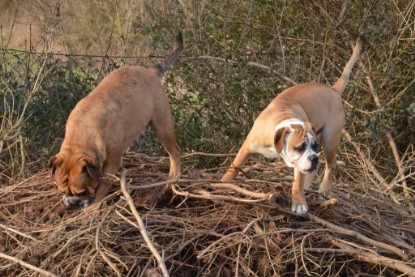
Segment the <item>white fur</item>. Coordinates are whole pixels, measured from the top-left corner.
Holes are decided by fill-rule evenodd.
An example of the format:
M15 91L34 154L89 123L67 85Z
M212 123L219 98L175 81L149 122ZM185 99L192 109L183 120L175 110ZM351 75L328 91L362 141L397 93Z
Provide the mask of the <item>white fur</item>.
M267 147L254 147L256 146L250 147L255 151L252 151L258 153L268 158L277 158L278 156L278 154L274 145Z
M307 147L303 154L301 155L296 152L289 152L285 142L280 155L288 166L297 169L302 172L306 174L308 170L311 166L311 162L309 159L310 156L318 154L312 149L311 145L316 139L308 132L306 133L308 140ZM280 122L276 127L275 130L288 127L290 128L290 133L288 133L284 139L286 142L293 131L291 125L300 125L304 127L304 122L296 118L292 118Z
M279 129L289 127L291 132L292 130L291 125L300 125L304 127L304 122L297 118L291 118L281 121L280 123L276 125L275 130L276 132Z

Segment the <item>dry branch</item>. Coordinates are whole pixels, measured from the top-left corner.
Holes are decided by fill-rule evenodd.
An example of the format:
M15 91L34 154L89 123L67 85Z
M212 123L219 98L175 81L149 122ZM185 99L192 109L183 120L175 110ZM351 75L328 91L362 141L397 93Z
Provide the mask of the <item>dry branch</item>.
M139 229L148 247L149 248L156 259L159 265L159 267L162 272L164 277L168 277L169 275L166 266L162 257L158 252L153 244L145 227L145 225L140 215L136 209L133 201L126 187L126 176L127 170L122 170L120 184L121 182L121 189L125 198L129 205L132 212L138 223L140 228Z
M393 253L403 259L407 259L407 256L404 251L398 248L372 239L365 236L358 232L353 231L336 225L320 218L308 212L307 217L311 220L312 220L321 224L325 227L327 227L331 230L339 233L345 235L355 238L374 247L386 250L392 253Z
M390 131L386 130L384 130L385 136L387 139L391 148L392 153L395 160L396 166L398 169L398 173L401 179L405 197L408 199L410 198L408 187L405 176L405 171L402 164L402 161L399 154L397 146L393 137ZM367 70L365 66L362 62L360 62L360 66L365 70L363 71L367 74L366 79L366 80L369 86L369 91L374 99L376 105L378 109L380 109L384 108L382 105L377 92L374 87L373 82L370 76L370 74ZM407 202L411 205L412 210L415 210L411 202Z
M348 254L355 257L357 260L367 262L373 264L377 264L392 268L397 270L409 276L415 276L415 267L409 266L403 262L398 260L393 259L380 255L375 252L364 250L366 249L352 247L351 245L346 243L343 241L337 239L333 239L333 244L340 248Z
M160 266L152 267L156 259L142 232L146 232L163 252L159 257L172 276L192 276L213 274L217 276L258 276L323 274L336 271L340 275L364 274L368 276L393 275L398 269L407 272L414 260L415 224L412 217L402 211L402 207L389 200L389 196L373 190L366 191L361 188L363 182L341 186L333 191L333 196L337 203L332 205L319 199L316 193L309 191L307 198L310 209L309 218L297 216L289 211L291 200L291 185L285 181L292 174L290 170L284 170L282 162L270 163L254 160L247 163L252 175L261 174L261 180L236 180L233 184L212 182L217 173L204 173L206 179L195 169L184 169L181 179L171 185L172 192L162 190L137 188L133 196L124 193L127 186L124 171L121 175L122 195L117 190L98 205L79 211L66 209L61 203L61 195L51 181L49 172L45 170L17 184L0 188L0 218L4 227L0 227L0 252L58 275L84 274L98 276L144 276L156 270L161 273ZM167 176L168 159L152 158L142 155L127 155L126 160L130 166L128 182L145 186L157 183L162 175ZM0 258L0 276L19 276L29 269L6 259ZM364 254L362 258L352 251L332 244L333 239L343 242ZM273 193L277 198L276 204L267 199ZM139 223L138 214L145 225L145 230ZM377 263L377 258L387 257L383 262ZM145 211L145 221L142 213L137 213L137 209ZM115 187L120 181L112 178ZM275 167L279 173L276 180ZM350 170L347 166L342 171Z
M270 67L256 62L248 62L244 65L249 66L257 67L263 69L264 69L275 74L290 85L295 85L298 83L297 82L286 76L282 74ZM238 64L239 62L222 58L218 57L208 56L196 56L198 57L193 57L189 59L197 59L210 60L234 64Z
M58 276L54 274L37 267L34 266L21 260L16 258L0 252L0 258L2 258L11 261L31 270L32 270L45 276L56 277Z

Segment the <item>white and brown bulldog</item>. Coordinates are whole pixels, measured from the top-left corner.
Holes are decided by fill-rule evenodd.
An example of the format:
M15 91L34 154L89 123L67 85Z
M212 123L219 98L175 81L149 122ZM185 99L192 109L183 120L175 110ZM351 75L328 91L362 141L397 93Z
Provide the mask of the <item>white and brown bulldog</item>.
M169 177L180 175L180 150L176 142L176 138L167 94L164 91L160 79L161 75L177 60L183 48L183 39L180 31L173 50L162 63L153 68L146 68L138 66L131 66L118 69L106 76L94 90L77 104L70 114L66 126L66 134L59 153L49 159L49 165L56 182L58 189L64 193L64 203L71 207L86 207L92 202L96 203L103 199L109 191L111 185L100 178L107 174L115 174L121 166L122 155L144 132L149 124L171 158Z
M333 87L317 83L308 83L296 85L287 89L277 96L258 117L230 167L222 178L222 181L229 181L235 178L239 169L247 160L252 153L259 153L270 158L276 158L279 154L288 166L294 168L294 183L292 189L292 211L302 215L307 212L308 208L304 194L304 188L308 189L319 165L318 148L316 135L321 134L322 145L327 161L323 180L318 191L326 197L332 189L333 175L336 164L335 158L345 120L345 115L342 103L341 96L348 82L352 68L358 59L362 44L360 37L354 48L353 53L344 70L341 77Z

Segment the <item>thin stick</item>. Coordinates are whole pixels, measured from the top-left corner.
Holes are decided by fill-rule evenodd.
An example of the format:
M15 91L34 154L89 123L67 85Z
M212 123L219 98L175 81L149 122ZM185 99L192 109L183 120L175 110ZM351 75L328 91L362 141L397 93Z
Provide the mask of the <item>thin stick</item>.
M188 153L181 156L183 158L194 156L199 156L216 157L223 157L236 156L236 153L227 153L223 154L217 153L216 154L214 153L196 152L190 152L192 153Z
M410 276L415 276L415 268L408 265L401 261L394 259L389 258L384 256L361 249L357 249L337 239L332 241L333 244L337 246L350 255L355 256L355 260L367 262L374 264L379 264L397 270Z
M286 76L278 72L270 67L254 62L249 62L245 64L248 66L252 66L264 69L275 74L282 79L287 82L291 85L295 85L298 83L297 82ZM192 59L203 59L216 61L234 64L236 64L239 62L235 61L229 60L222 58L218 57L208 56L204 56L193 57Z
M343 129L342 131L345 136L349 142L353 145L357 152L360 156L365 162L368 167L372 172L376 179L378 180L379 184L375 185L381 185L380 189L383 191L387 191L388 193L388 185L386 181L370 160L366 155L359 145L354 142L351 135L347 130ZM393 191L389 191L389 194L395 203L400 204L400 203Z
M145 189L157 187L162 186L169 184L173 182L179 181L179 177L176 177L165 181L157 182L152 184L144 185L130 185L130 188L135 189Z
M237 236L237 235L244 236L249 229L256 223L263 219L260 217L256 217L258 218L255 218L250 222L248 224L242 231L234 232L224 236L218 240L217 240L211 244L206 248L200 252L197 256L198 259L203 258L204 255L211 249L215 246L219 244L223 241L225 241L232 237Z
M17 234L34 241L36 242L40 241L39 240L29 235L28 235L16 230L2 224L0 224L0 227Z
M37 267L34 266L21 260L3 253L1 251L0 253L0 258L3 258L19 264L20 265L29 269L37 272L45 276L57 277L58 276L54 274Z
M403 250L400 249L391 245L371 239L360 233L338 226L318 217L309 213L308 212L307 216L309 219L315 222L322 224L323 226L328 228L338 233L345 235L350 236L357 239L361 241L369 244L372 246L383 249L395 254L403 259L407 258Z
M247 196L254 198L271 201L271 202L275 202L276 196L272 193L261 193L250 191L239 186L234 184L228 183L211 183L208 185L214 188L226 189L230 189Z
M177 195L184 196L185 198L189 198L202 199L214 201L231 201L245 203L256 203L264 201L263 199L245 199L224 195L215 195L207 191L203 190L198 190L198 194L194 193L191 193L187 191L179 191L173 184L172 189L172 191Z
M127 170L123 169L121 175L120 184L121 182L121 189L126 200L131 210L139 225L139 230L145 241L148 247L156 259L158 263L159 267L162 272L164 277L168 277L169 275L165 264L162 257L160 255L153 244L150 238L146 229L145 230L145 225L140 215L136 209L133 201L126 187L126 176Z
M408 189L407 182L406 182L404 170L400 156L394 139L390 131L386 130L384 132L387 139L391 148L395 161L396 165L398 169L398 173L401 179L405 197L409 200L410 196ZM366 69L366 68L362 62L360 62L360 64L363 68L366 74L367 74L366 79L367 82L369 86L369 90L373 97L375 102L378 109L382 108L381 102L375 89L372 80L369 75L369 74Z

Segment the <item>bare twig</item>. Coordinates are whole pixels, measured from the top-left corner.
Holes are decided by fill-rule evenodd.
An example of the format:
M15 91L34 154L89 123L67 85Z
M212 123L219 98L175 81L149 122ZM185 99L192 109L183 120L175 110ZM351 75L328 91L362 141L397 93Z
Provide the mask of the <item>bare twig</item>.
M298 83L297 82L286 76L278 72L272 68L268 66L260 64L256 62L248 62L244 65L249 66L257 67L263 69L264 69L275 74L279 77L285 81L290 85L294 85ZM222 58L218 57L208 56L199 56L195 57L192 57L188 59L201 59L210 60L228 63L235 64L239 63L239 62Z
M121 175L120 184L121 182L121 189L126 200L131 210L139 225L139 230L145 241L148 247L156 259L159 265L159 267L162 272L164 277L170 276L169 275L166 266L163 259L156 249L150 238L148 233L145 227L145 225L140 215L136 209L133 201L126 187L126 176L127 170L123 169Z
M365 236L358 232L353 231L336 225L316 216L309 213L308 212L307 217L311 220L317 222L330 229L334 231L342 234L347 235L360 240L361 241L369 244L372 246L386 250L391 252L403 259L404 259L408 258L404 251L398 248L388 244L374 240Z
M16 258L0 252L0 258L3 258L18 264L24 267L34 271L45 276L56 277L58 276L50 272L44 270L40 268L34 266L21 260Z
M404 189L404 194L407 199L411 198L410 197L407 184L405 177L404 169L402 163L398 150L397 146L393 137L390 131L386 130L384 130L385 135L388 141L392 151L398 171L400 177L402 181L402 185ZM376 105L378 109L384 108L383 107L377 93L377 92L374 87L370 74L367 70L365 66L361 61L360 65L364 70L367 75L366 80L369 86L369 90L373 97Z
M225 189L230 189L249 197L255 198L267 201L275 202L276 196L272 193L261 193L250 191L239 186L234 184L228 183L211 183L208 185L214 188Z
M14 229L10 227L6 226L2 224L0 224L0 227L5 229L6 230L7 230L22 236L26 238L28 238L32 240L37 242L38 240L35 238L31 236Z
M342 131L345 136L349 142L353 145L357 152L364 161L366 165L371 171L379 183L374 184L378 185L381 191L389 192L390 195L394 202L400 204L400 202L397 197L393 191L388 191L388 185L386 181L364 152L357 143L355 143L351 135L347 130L343 129Z
M337 246L348 254L354 256L357 260L385 266L399 271L410 276L415 276L415 268L410 266L403 262L398 260L389 258L360 248L355 248L348 244L337 239L333 240L333 244Z

